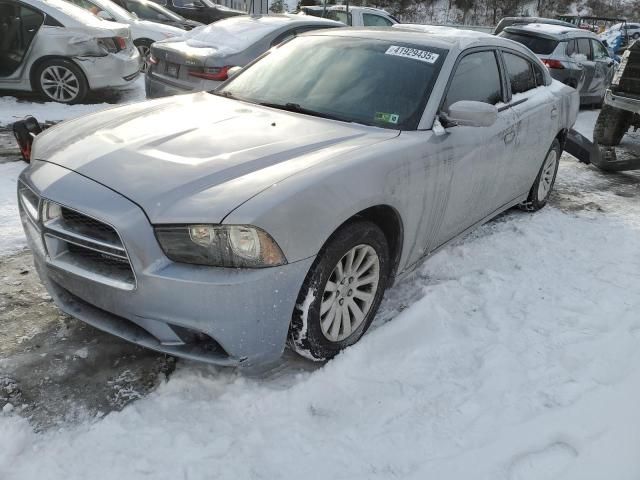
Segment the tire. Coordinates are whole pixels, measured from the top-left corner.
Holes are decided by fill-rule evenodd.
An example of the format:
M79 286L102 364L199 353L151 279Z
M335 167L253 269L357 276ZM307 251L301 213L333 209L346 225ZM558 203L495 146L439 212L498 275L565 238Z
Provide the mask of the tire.
M88 84L85 76L81 69L72 61L64 59L52 59L44 62L38 66L34 73L33 78L35 86L39 93L46 98L60 103L71 104L82 102L86 97L88 90Z
M139 39L133 42L140 54L141 60L141 73L146 73L148 66L148 57L151 52L151 45L154 41L147 39Z
M599 144L607 146L614 146L618 145L631 125L634 113L613 107L609 105L605 104L602 108L598 117L594 130L594 140Z
M547 202L554 185L556 177L562 150L559 140L555 138L545 157L537 176L531 188L527 199L524 203L520 204L520 208L526 211L535 211L539 210L545 206Z
M640 37L640 32L637 32L633 34L632 38L635 40L639 39Z
M345 225L335 232L323 247L309 271L299 293L289 330L289 346L302 356L317 361L331 359L345 348L357 342L368 329L376 313L389 280L390 258L387 240L380 228L368 220L360 219ZM349 262L353 265L359 263L354 272L350 273ZM339 263L345 275L341 281ZM376 266L378 274L377 283L370 279L375 278ZM343 320L345 310L348 315L348 323ZM358 279L368 282L358 286Z

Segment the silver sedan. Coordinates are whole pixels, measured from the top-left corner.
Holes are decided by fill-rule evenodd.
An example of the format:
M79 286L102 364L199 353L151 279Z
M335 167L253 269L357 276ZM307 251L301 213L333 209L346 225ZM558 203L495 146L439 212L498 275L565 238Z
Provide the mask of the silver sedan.
M179 96L113 109L52 127L35 140L30 167L21 175L18 190L22 219L41 278L62 310L99 328L139 344L168 353L224 365L252 364L277 359L287 342L300 354L315 360L328 359L360 339L370 325L386 289L443 246L514 205L532 211L544 206L552 189L566 133L577 117L578 92L552 79L542 63L527 49L514 42L475 32L435 28L427 31L391 30L330 30L305 35L272 50L213 92Z

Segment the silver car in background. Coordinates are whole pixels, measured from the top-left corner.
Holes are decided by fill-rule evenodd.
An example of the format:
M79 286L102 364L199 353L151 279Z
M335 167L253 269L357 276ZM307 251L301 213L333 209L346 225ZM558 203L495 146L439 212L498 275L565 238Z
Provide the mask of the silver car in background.
M518 26L506 27L499 36L521 43L534 52L547 67L553 78L578 90L582 104L592 104L599 105L603 102L605 93L613 77L615 70L615 61L597 35L586 30L571 27L543 24L530 24Z
M579 100L575 90L551 79L543 64L523 45L486 34L438 27L422 32L398 29L336 29L306 34L271 50L215 91L176 96L116 108L57 125L35 138L30 166L20 175L18 193L21 216L39 275L59 307L79 319L138 344L176 355L224 365L243 365L274 360L281 354L287 341L299 353L314 360L328 359L360 339L371 323L386 288L415 269L429 255L512 206L534 211L545 206L553 185L565 136L576 120Z
M285 15L247 16L239 16L221 20L205 27L197 28L179 38L156 42L151 48L150 64L145 79L146 92L148 99L183 93L211 90L227 79L229 67L246 65L274 46L305 32L326 28L345 27L340 22L311 16Z
M0 89L37 91L50 100L63 103L81 102L90 90L127 86L138 76L140 69L140 57L132 42L128 26L102 20L83 10L62 0L0 0Z

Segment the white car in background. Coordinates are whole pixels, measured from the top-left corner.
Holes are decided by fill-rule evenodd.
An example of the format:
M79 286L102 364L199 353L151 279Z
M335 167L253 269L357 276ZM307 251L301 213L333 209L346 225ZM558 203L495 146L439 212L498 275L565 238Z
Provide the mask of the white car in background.
M72 104L82 101L90 91L108 88L126 87L139 76L140 57L130 38L130 31L127 25L104 21L63 0L0 0L0 89L38 92L49 101Z
M141 71L146 71L148 58L150 51L151 44L157 41L182 35L185 31L179 28L139 19L133 14L127 11L110 0L66 0L84 9L89 11L102 19L119 23L129 25L133 42L140 54L142 61Z
M333 5L328 7L318 6L301 7L301 13L303 14L316 16L338 21L348 26L363 27L388 27L400 22L385 10L369 7L350 6L347 11L346 5Z

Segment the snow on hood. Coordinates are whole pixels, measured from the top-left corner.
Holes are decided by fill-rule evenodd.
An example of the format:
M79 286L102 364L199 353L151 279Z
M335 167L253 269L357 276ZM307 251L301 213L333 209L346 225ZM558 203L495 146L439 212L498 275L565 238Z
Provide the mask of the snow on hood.
M33 158L47 161L77 172L117 191L143 208L153 223L176 223L201 220L205 204L209 216L222 218L241 203L273 184L321 161L396 136L399 132L317 118L244 103L201 92L196 94L172 97L115 108L60 124L38 136L33 148Z

